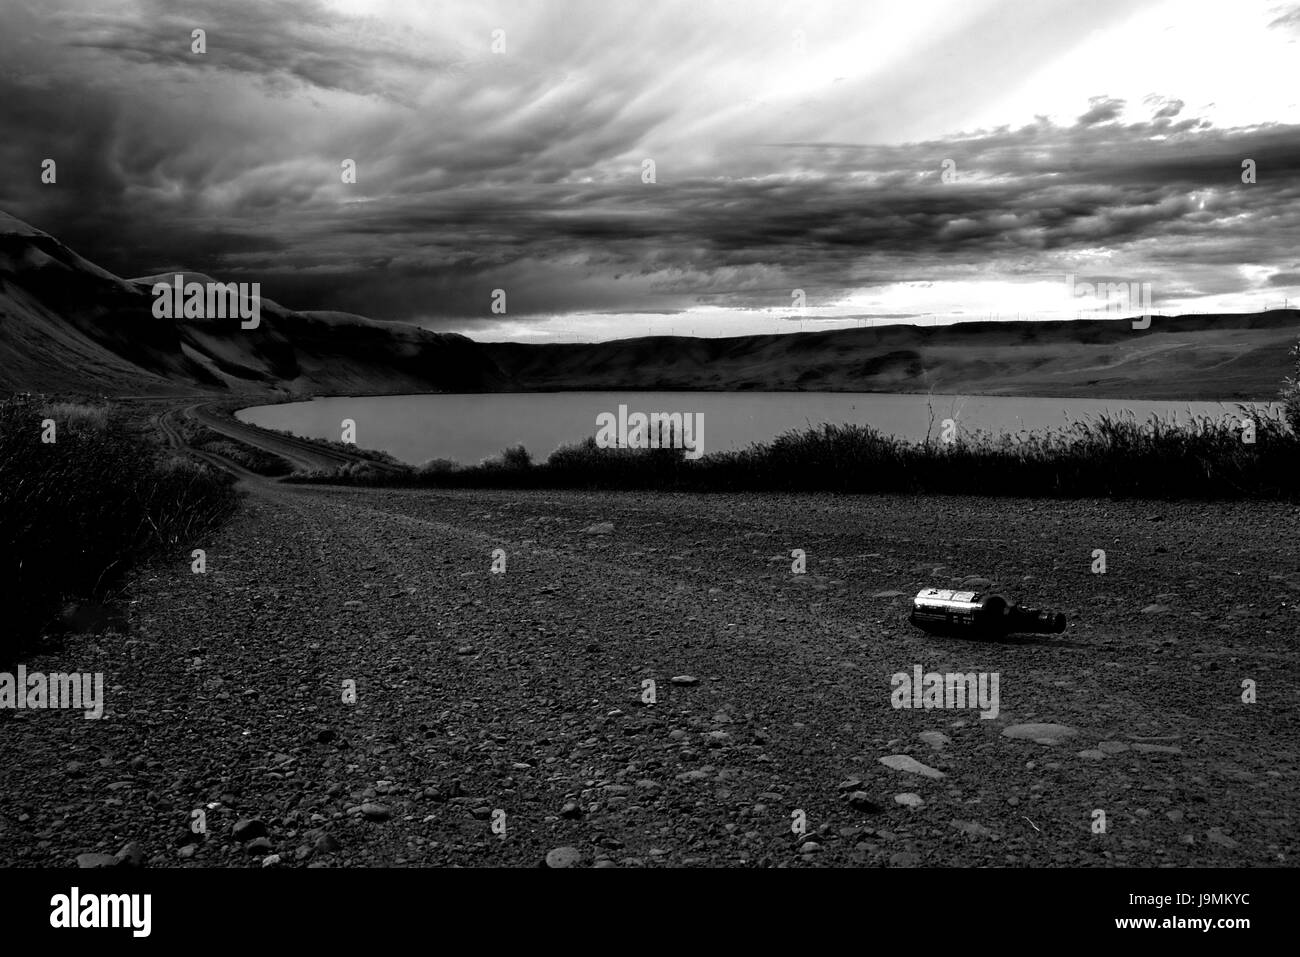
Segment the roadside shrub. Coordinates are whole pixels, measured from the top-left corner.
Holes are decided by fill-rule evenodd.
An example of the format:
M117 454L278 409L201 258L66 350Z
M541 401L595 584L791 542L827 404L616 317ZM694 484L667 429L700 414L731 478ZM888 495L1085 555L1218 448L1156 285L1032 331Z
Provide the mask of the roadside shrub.
M523 445L517 445L506 449L500 454L500 462L503 467L509 469L529 469L532 465L532 456Z
M458 467L444 460L401 473L358 476L352 468L297 477L299 481L443 487L623 489L627 490L888 492L1065 497L1232 498L1300 499L1300 435L1288 430L1283 420L1260 408L1242 407L1222 419L1196 418L1183 422L1155 417L1141 423L1130 415L1103 416L1045 432L1009 434L965 433L954 442L909 441L883 434L869 426L829 424L789 431L768 442L689 460L682 449L599 449L593 437L555 450L542 464L534 464L521 448L476 465ZM1254 423L1254 442L1247 441L1246 418Z
M1286 377L1279 397L1283 404L1284 417L1293 433L1300 436L1300 341L1289 352L1295 361L1294 377Z
M163 452L134 432L112 406L43 405L28 397L0 401L0 602L6 610L6 637L0 640L0 655L18 654L53 617L62 603L71 598L100 598L141 558L159 549L189 544L228 516L238 500L231 479L213 469ZM42 443L43 421L52 418L56 428L54 443Z
M417 471L417 475L421 478L427 479L448 476L460 470L462 465L452 460L443 458L435 458L424 463Z

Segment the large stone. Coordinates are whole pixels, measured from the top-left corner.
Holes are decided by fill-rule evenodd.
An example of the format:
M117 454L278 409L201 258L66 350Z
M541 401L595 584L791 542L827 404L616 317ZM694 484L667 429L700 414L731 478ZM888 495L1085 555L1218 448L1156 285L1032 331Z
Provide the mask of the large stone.
M246 818L238 821L233 827L232 836L237 841L242 842L265 836L268 832L266 824L258 819L250 819Z
M144 851L139 843L134 841L125 845L115 856L115 862L117 866L137 868L143 866L145 861Z
M259 837L250 841L246 844L244 849L247 854L252 855L262 855L267 854L273 851L273 846L267 837Z
M943 772L920 763L910 756L898 754L886 756L879 758L880 763L895 770L919 774L923 776L938 779L946 776Z
M1056 745L1066 738L1076 734L1076 730L1064 725L1047 723L1028 723L1009 726L1002 731L1003 736L1015 739L1025 739L1046 745Z
M576 866L581 863L583 856L581 851L574 847L566 846L553 849L546 854L546 866L550 868L567 868Z

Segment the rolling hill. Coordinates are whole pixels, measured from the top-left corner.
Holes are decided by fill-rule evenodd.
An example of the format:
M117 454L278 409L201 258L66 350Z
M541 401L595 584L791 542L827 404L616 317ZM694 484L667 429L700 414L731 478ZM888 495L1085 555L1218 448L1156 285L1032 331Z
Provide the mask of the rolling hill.
M1300 310L1278 310L1256 314L1154 316L1148 330L1132 330L1129 319L1034 322L975 322L933 327L906 325L720 339L652 337L594 344L483 344L502 371L525 392L565 389L856 391L1163 399L1272 400L1292 366L1287 354L1300 333Z

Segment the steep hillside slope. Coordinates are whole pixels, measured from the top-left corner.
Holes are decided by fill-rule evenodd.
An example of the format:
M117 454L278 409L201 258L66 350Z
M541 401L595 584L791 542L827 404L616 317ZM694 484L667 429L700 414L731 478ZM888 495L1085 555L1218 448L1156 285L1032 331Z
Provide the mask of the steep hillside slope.
M175 274L125 281L83 259L54 238L2 213L0 216L0 386L9 390L167 391L177 389L278 388L298 392L370 392L478 391L502 386L501 374L473 341L460 335L433 333L407 324L379 322L343 313L293 311L263 297L259 326L243 330L238 319L156 319L153 313L152 283L172 280ZM183 281L209 282L212 278L196 273L183 273Z

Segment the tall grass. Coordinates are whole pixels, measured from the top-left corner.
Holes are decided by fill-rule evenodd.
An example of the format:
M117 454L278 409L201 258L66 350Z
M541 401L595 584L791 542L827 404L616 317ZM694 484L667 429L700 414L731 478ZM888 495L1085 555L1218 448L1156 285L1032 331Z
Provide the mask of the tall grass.
M102 597L134 562L157 549L192 544L232 512L237 497L230 478L205 466L163 452L132 431L128 422L111 407L50 403L19 397L0 402L0 604L4 609L6 629L0 637L0 656L16 655L52 619L65 599ZM42 443L43 421L55 421L55 442Z
M1289 352L1294 361L1294 376L1284 378L1283 386L1280 392L1280 398L1283 404L1283 413L1286 420L1293 432L1300 434L1300 340Z
M288 481L443 487L646 489L697 491L828 491L850 493L887 492L1072 497L1227 498L1300 499L1300 436L1260 409L1240 408L1237 416L1218 420L1197 416L1184 423L1154 417L1142 422L1131 416L1104 416L1046 432L996 435L969 433L950 443L932 440L909 442L860 425L825 425L787 432L770 441L689 461L680 449L602 449L591 439L556 450L543 464L532 465L522 449L508 450L502 457L469 467L438 459L423 466L385 473L364 466L301 474ZM1256 423L1253 443L1240 423L1248 416Z
M293 471L293 465L282 457L259 448L232 440L220 433L194 420L186 420L180 427L186 446L221 456L259 475L274 477L286 475Z

